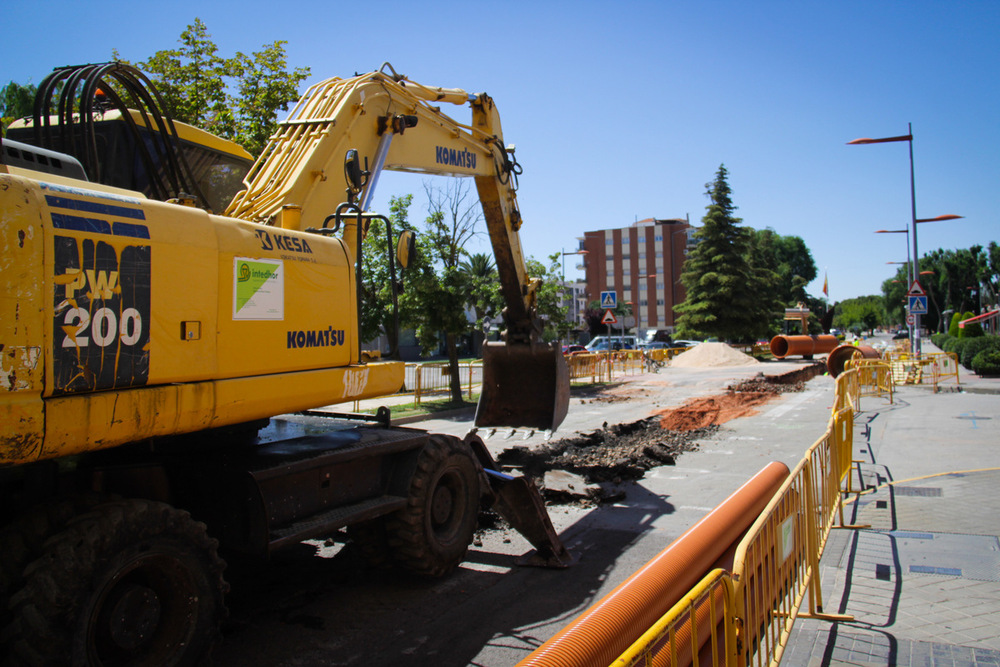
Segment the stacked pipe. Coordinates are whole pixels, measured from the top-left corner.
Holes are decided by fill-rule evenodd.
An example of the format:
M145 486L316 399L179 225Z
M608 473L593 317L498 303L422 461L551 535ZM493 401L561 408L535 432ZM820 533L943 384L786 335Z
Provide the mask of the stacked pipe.
M789 474L788 466L774 461L764 468L712 511L629 578L519 663L517 667L607 667L678 601L714 567L732 553L741 538L752 525Z
M831 351L837 347L839 343L838 337L831 335L781 335L773 337L770 343L770 351L775 358L782 359L788 356L802 356L809 359L816 354L823 354Z

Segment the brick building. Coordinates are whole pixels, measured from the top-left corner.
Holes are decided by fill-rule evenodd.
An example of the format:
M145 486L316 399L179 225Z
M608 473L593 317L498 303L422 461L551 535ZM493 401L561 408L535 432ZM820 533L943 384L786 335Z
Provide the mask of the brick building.
M584 232L580 248L585 251L585 278L587 303L598 300L602 291L615 290L619 303L631 303L633 316L626 326L635 326L637 335L643 336L647 331L661 329L673 331L675 324L674 307L685 300L685 290L680 281L682 267L694 230L687 219L661 219L649 218L624 228Z

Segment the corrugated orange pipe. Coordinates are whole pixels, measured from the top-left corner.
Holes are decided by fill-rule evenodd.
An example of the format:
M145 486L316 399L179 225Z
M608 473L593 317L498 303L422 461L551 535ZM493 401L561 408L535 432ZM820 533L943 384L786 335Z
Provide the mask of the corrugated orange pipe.
M834 349L829 355L826 362L830 375L835 378L843 371L847 361L856 356L867 359L876 359L880 358L879 352L873 348L865 346L841 345Z
M519 663L517 667L607 667L692 588L709 571L711 567L750 527L789 474L788 466L774 461L764 468L729 497L639 570Z
M770 349L773 356L780 359L789 356L810 356L830 352L839 345L839 339L834 335L780 335L772 338L770 342Z

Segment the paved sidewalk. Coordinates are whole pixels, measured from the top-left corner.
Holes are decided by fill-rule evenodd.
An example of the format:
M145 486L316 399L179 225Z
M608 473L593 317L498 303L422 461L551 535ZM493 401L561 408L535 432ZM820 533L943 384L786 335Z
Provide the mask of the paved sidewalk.
M960 377L961 392L934 393L924 386L898 386L895 403L865 397L855 423L855 457L861 460L854 474L854 489L860 473L864 490L847 505L847 522L871 527L835 530L820 563L824 611L854 616L852 623L806 619L797 620L781 666L860 665L1000 665L1000 492L1000 378L980 378L964 371Z

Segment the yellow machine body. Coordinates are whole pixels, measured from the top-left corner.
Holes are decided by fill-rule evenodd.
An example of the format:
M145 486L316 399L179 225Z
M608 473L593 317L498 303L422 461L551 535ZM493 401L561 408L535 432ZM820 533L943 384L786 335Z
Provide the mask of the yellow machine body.
M0 464L8 465L96 450L146 438L224 426L331 403L390 394L403 384L403 364L395 362L359 364L353 257L341 239L285 230L208 214L200 209L148 200L134 193L37 174L33 179L13 168L0 167L0 244L0 340L4 341L0 365L0 423L4 424Z

